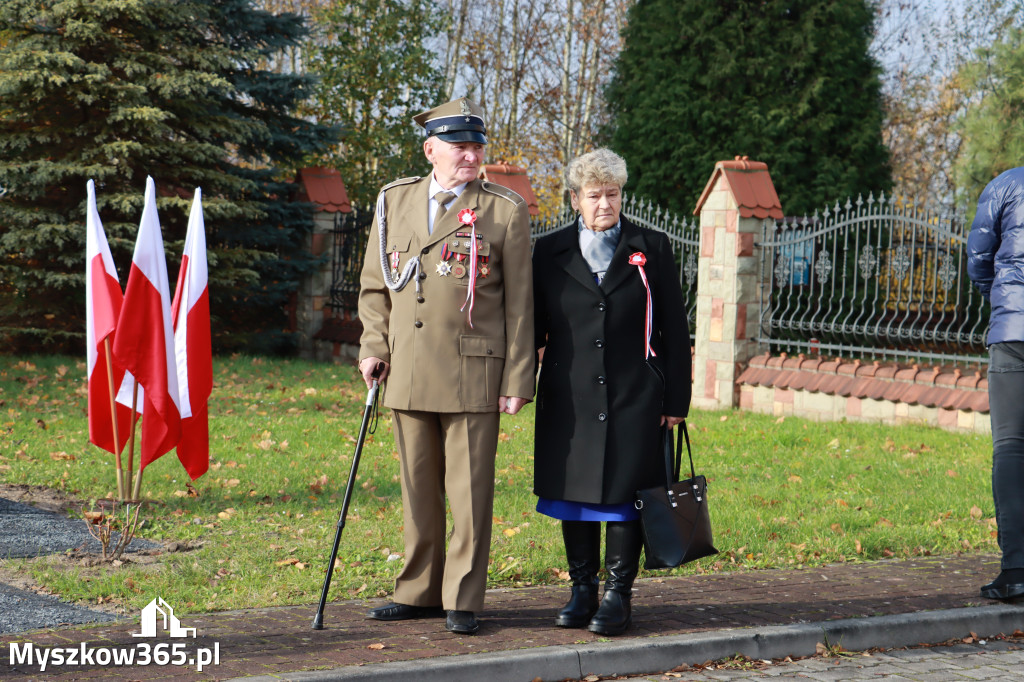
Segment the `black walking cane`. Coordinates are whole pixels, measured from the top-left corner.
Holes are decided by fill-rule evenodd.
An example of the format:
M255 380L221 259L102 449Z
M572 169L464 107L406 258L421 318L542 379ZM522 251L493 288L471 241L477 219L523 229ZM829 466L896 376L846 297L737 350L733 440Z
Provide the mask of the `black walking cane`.
M312 629L317 630L323 630L323 614L333 573L334 563L336 559L356 476L357 470L371 415L375 411L379 383L377 378L383 369L383 365L379 364L374 370L372 384L367 396L363 415L344 498L331 553L317 611L313 620Z

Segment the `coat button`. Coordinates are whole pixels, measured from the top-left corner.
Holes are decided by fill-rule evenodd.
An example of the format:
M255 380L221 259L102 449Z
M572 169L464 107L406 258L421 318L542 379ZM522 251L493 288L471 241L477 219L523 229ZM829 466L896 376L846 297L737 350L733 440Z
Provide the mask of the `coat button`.
M605 303L601 302L597 304L597 310L601 312L605 311L607 307Z
M422 272L419 275L419 279L423 280L427 277L426 273Z
M416 299L418 303L423 303L425 300L423 296L417 296L417 299Z
M601 375L596 378L598 384L604 385L606 382L606 377L602 375Z
M598 420L603 422L607 420L607 415L604 413L600 413L598 416Z
M416 328L420 328L423 326L423 322L419 320L415 321L414 325Z
M488 355L492 355L493 354L493 350L489 348L486 350L486 354Z
M421 254L425 255L428 254L429 250L428 248L424 248L421 250Z
M597 338L594 342L595 347L599 348L603 348L604 344L603 340Z

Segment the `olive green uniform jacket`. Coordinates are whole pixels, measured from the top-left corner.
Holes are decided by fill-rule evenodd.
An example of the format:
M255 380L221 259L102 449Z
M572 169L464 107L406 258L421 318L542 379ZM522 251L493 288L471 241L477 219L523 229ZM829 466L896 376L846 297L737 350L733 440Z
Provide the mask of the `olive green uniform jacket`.
M411 257L420 256L419 293L414 279L400 291L392 291L385 285L380 261L379 226L375 217L360 279L359 315L364 327L359 358L378 357L391 364L383 399L384 406L399 410L455 413L496 411L499 395L532 399L534 391L533 302L529 214L524 200L512 190L480 180L471 181L428 235L427 220L429 177L402 179L385 187L387 261L390 268L397 252L399 273ZM468 266L470 227L459 222L458 213L471 208L477 217L478 266L486 266L487 276L477 276L470 327L467 298L470 276L440 275L443 250L452 252L445 264Z

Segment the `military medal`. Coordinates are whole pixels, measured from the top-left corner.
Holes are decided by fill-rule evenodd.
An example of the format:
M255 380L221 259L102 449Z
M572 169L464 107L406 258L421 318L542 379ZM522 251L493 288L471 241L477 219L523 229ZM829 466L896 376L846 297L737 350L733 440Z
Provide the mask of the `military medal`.
M486 278L490 271L489 264L488 266L489 256L480 256L479 273L480 278Z
M466 276L467 270L465 266L461 262L457 262L452 266L450 268L452 275L460 279Z
M398 250L392 252L391 257L391 265L393 276L397 277L398 273L400 256Z
M473 228L470 235L469 274L467 297L460 310L466 309L468 303L467 317L467 321L470 327L473 328L471 315L475 299L475 287L477 275L477 269L478 247L477 240L478 236L476 232L475 223L477 217L475 213L472 209L467 208L460 211L457 216L459 223ZM456 265L462 265L461 262Z
M449 263L444 260L442 260L437 264L436 269L437 273L441 276L448 276L452 271L452 267Z

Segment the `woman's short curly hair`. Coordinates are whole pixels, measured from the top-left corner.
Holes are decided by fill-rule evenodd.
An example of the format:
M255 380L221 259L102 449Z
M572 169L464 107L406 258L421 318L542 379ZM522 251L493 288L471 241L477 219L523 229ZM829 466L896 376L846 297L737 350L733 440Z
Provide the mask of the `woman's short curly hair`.
M590 186L612 184L616 185L621 189L626 183L628 176L626 163L622 157L607 148L600 148L575 158L569 165L567 175L568 187L577 194L584 187Z

